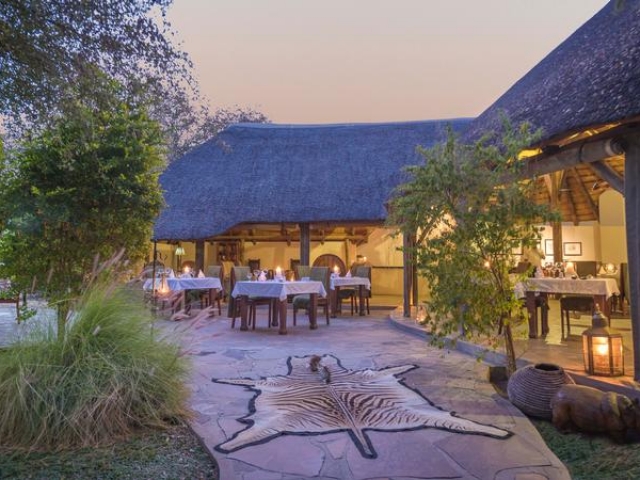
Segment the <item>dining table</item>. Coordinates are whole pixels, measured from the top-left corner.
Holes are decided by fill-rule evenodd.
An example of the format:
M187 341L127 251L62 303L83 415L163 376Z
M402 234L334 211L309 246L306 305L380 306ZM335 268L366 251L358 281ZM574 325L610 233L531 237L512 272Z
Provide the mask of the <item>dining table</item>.
M529 338L538 338L538 327L536 307L536 297L541 295L544 299L550 294L583 295L592 296L595 303L608 319L611 312L609 300L615 295L620 294L617 282L614 278L588 278L584 279L541 277L539 278L528 278L516 285L516 296L520 298L524 296L529 316ZM548 325L545 324L546 316L544 316L541 327L543 336L548 332Z
M341 287L358 288L359 302L359 316L365 316L365 289L371 290L371 283L368 277L359 277L355 276L347 277L332 276L330 279L330 285L331 293L330 297L331 307L331 317L336 318L339 307L339 292Z
M170 292L182 292L181 302L185 309L188 310L187 297L188 291L193 290L208 290L209 305L213 305L214 300L218 292L223 289L220 279L216 277L170 277L164 279ZM151 279L147 279L143 285L143 289L148 291L153 290L157 291L161 288L163 279L157 276L154 283ZM174 312L179 309L180 301L173 308Z
M317 329L317 309L318 295L325 298L327 293L322 282L318 281L285 281L268 280L264 281L237 281L230 296L238 299L240 312L241 322L240 330L244 331L248 330L248 315L247 301L248 297L261 297L272 298L275 304L273 324L279 324L279 334L283 335L287 334L287 300L290 295L308 294L310 298L309 315L310 329Z

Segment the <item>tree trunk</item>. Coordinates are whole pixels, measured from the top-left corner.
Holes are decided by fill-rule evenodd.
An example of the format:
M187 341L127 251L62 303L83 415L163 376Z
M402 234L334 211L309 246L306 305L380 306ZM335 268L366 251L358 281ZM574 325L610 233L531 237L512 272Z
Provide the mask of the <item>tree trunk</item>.
M505 342L506 356L506 361L507 375L509 376L515 372L517 368L516 365L515 349L514 347L512 331L510 322L508 321L503 324L503 333Z
M64 336L65 336L66 322L69 311L69 306L68 302L61 302L57 308L57 335L59 340L63 340Z

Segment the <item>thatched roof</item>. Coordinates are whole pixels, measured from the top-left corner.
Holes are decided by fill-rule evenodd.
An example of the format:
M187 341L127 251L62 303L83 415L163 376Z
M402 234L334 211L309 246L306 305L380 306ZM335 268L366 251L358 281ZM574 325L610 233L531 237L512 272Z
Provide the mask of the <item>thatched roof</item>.
M416 151L417 145L430 146L445 138L447 124L459 132L470 123L468 119L376 124L306 125L238 124L229 127L217 137L196 148L171 164L160 178L167 205L155 223L154 240L198 240L212 238L241 223L321 222L334 223L372 223L384 221L387 215L385 205L392 191L404 178L402 167L421 162L421 157Z
M498 131L500 126L500 112L505 112L515 125L527 120L536 128L543 128L545 140L591 127L632 118L640 115L640 0L626 0L620 9L616 11L615 1L611 1L531 70L476 119L465 134L467 140L478 139L485 131Z

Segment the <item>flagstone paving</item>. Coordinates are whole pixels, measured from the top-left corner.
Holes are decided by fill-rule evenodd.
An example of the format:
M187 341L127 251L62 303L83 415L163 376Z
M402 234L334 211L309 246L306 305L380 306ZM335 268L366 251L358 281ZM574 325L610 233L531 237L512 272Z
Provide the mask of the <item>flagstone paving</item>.
M223 317L196 321L162 322L165 328L179 338L193 363L194 368L189 382L193 392L191 403L195 416L191 426L217 460L222 480L358 479L497 479L501 480L570 479L567 470L548 448L527 418L508 401L498 395L487 381L487 367L468 355L431 348L421 339L390 326L387 312L373 312L373 316L332 319L330 327L320 321L318 330L310 330L305 319L290 327L288 336L280 336L276 328L266 328L266 319L258 319L258 330L245 332L230 328L230 319ZM378 457L366 459L346 431L309 435L279 434L228 453L219 452L216 448L250 425L238 421L249 414L257 393L244 386L215 383L211 379L258 379L288 375L287 358L333 354L347 370L381 369L411 364L419 367L397 376L406 386L419 392L437 407L467 419L509 431L514 435L504 439L425 428L403 431L365 431Z
M317 330L310 330L305 317L283 337L276 328L267 328L266 317L258 318L258 330L245 332L230 328L230 319L223 317L159 323L167 333L181 342L194 367L189 382L192 391L191 404L195 415L190 425L219 463L221 480L250 480L337 479L352 480L462 479L533 480L570 478L566 468L547 447L527 418L508 401L498 395L487 381L487 367L468 355L429 348L425 340L391 326L388 311L372 311L372 316L335 318L329 327L321 321ZM211 379L259 379L288 375L288 357L304 357L312 355L333 355L349 371L382 369L412 364L418 367L396 376L404 385L417 391L436 406L464 418L511 432L510 438L502 439L431 428L401 431L365 430L376 455L375 459L363 456L347 430L313 435L275 434L261 443L249 445L228 453L219 452L215 448L250 426L238 420L248 416L256 392L242 386L216 383ZM30 327L15 324L15 310L0 307L0 345L8 343L12 337Z

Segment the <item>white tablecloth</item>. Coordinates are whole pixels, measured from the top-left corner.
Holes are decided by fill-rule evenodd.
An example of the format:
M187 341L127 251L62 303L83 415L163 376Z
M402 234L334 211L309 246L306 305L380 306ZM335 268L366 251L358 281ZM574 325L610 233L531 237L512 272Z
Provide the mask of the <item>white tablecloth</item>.
M524 282L516 284L516 297L523 298L526 291L550 293L592 295L605 295L607 299L614 295L619 295L620 293L616 280L612 278L596 278L583 280L579 279L573 280L574 279L546 278L528 278Z
M231 294L234 298L241 295L277 298L282 301L286 300L288 295L309 294L315 293L323 297L327 297L327 293L321 281L296 281L292 282L288 281L284 282L270 281L237 281Z
M222 286L219 278L213 277L196 278L168 278L166 279L168 287L172 291L178 291L198 289L216 289L221 290ZM143 285L143 289L148 290L152 289L152 279L147 279ZM161 278L156 278L155 286L157 290L161 284Z
M371 288L371 283L369 279L365 277L332 277L330 280L330 287L333 291L337 287L344 287L348 286L350 287L364 285L369 291Z

